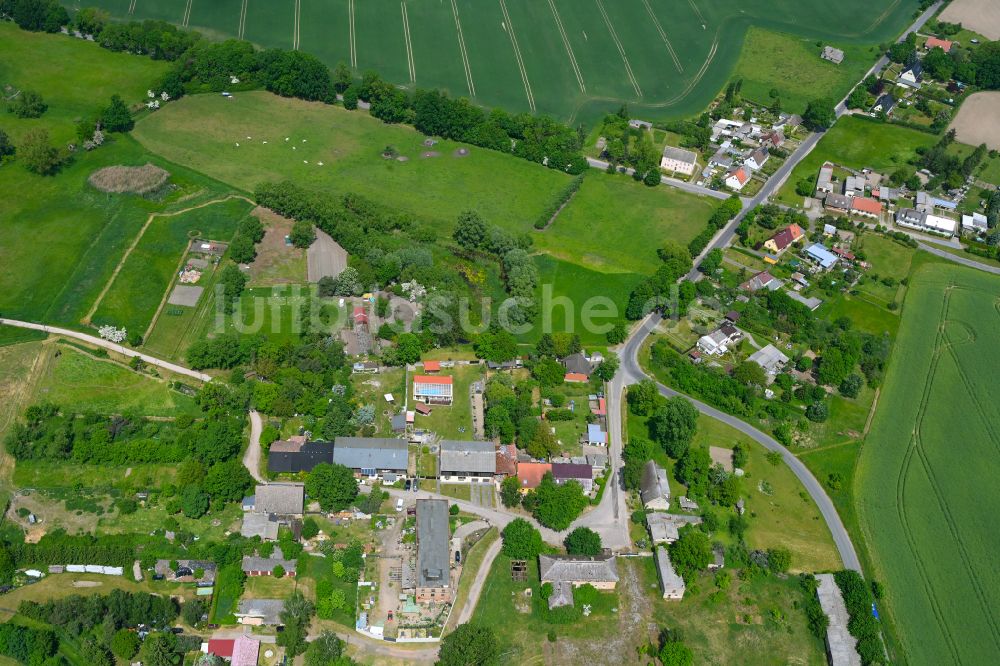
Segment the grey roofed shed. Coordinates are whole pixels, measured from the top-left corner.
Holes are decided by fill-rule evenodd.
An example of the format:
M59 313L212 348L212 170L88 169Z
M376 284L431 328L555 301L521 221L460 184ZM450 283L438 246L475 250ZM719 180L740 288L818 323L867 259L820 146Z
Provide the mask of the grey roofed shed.
M239 601L237 612L234 614L238 617L260 618L265 625L277 625L281 624L280 615L284 609L285 601L280 599L249 599Z
M450 472L458 472L468 474L476 473L492 475L496 473L496 451L493 442L444 440L440 444L440 469L441 473Z
M686 589L684 580L674 569L670 560L667 548L656 548L656 558L655 562L659 574L661 591L663 598L676 599L682 598Z
M390 470L406 473L408 466L408 449L406 441L401 439L380 438L344 437L336 437L333 455L333 462L357 470Z
M304 499L304 484L282 483L273 483L256 486L254 498L254 512L281 515L294 515L303 513Z
M266 541L273 541L277 540L279 528L279 523L275 517L271 514L255 513L247 513L244 516L241 528L241 536L248 538L257 536Z
M576 584L597 583L617 583L619 577L617 571L615 556L601 557L591 557L563 555L539 555L539 570L541 582L568 582Z
M582 353L576 353L564 358L563 363L568 373L574 373L583 374L589 377L593 371L591 364Z
M697 155L695 152L671 146L666 146L663 150L663 158L675 160L687 164L695 164L697 161Z
M417 499L416 504L417 568L417 587L448 587L450 580L450 548L449 505L447 500L429 499Z
M257 556L244 556L242 559L242 571L247 572L270 572L277 566L281 566L287 573L292 574L296 573L297 564L297 560L288 560L284 558L283 554L279 548L275 548L271 557L266 558Z
M753 354L746 360L755 362L769 374L774 374L789 361L788 357L785 355L773 345L769 344Z
M837 193L828 193L824 200L824 205L830 208L834 208L847 211L846 210L850 210L851 198L845 195Z
M655 462L651 460L644 465L640 486L640 497L645 508L658 508L665 510L669 508L669 500L670 496L669 483L665 470L657 466Z

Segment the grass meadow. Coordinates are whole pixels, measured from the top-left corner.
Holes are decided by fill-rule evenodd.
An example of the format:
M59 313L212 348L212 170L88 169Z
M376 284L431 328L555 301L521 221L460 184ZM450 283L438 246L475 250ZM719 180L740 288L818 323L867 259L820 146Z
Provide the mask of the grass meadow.
M16 90L27 89L40 93L48 106L44 115L37 119L19 119L12 114L3 113L2 125L16 145L25 132L35 128L45 128L56 145L63 145L76 139L75 123L82 119L96 116L109 103L111 95L118 94L129 104L145 100L147 90L169 67L169 63L109 51L81 40L20 30L15 24L3 20L0 24L0 92L8 85Z
M815 179L822 164L827 161L855 168L869 167L887 174L912 162L917 156L917 149L929 147L937 143L937 137L920 131L874 121L862 117L846 116L840 119L824 136L814 150L796 167L779 193L779 200L790 205L800 206L803 198L795 193L796 183L807 178Z
M537 217L569 182L569 176L523 160L474 147L466 158L452 155L461 145L443 140L431 149L423 146L424 137L410 127L387 125L361 112L274 96L263 92L237 93L231 100L215 95L190 96L138 122L134 135L147 149L248 192L260 182L291 179L304 186L325 190L331 194L358 193L385 204L439 222L448 232L460 212L476 209L487 221L522 233L530 230ZM408 162L383 159L382 151L391 144ZM431 150L440 156L422 159L421 154Z
M783 546L792 551L792 571L821 571L839 568L841 563L830 533L818 510L789 468L783 464L773 465L766 460L766 451L757 443L726 424L702 415L692 444L732 449L737 442L748 446L750 454L742 484L750 525L746 539L749 547L764 549ZM662 453L657 458L657 463L667 469L673 496L683 495L686 489L673 475L673 462ZM648 437L644 418L629 413L628 420L628 437ZM732 538L723 530L713 538L727 542Z
M252 205L241 199L231 199L169 217L157 217L152 221L130 253L99 304L93 318L95 325L111 324L119 327L124 326L131 332L145 333L167 290L171 288L188 242L195 238L228 242L232 237L240 220L249 214Z
M861 451L854 490L861 527L872 556L875 577L887 583L886 605L910 663L987 663L1000 649L996 607L1000 598L1000 576L990 562L1000 543L992 522L1000 506L994 476L1000 453L996 406L990 397L1000 365L996 352L1000 342L995 277L959 266L932 264L916 270L904 307L902 324L871 431Z
M533 233L534 245L556 258L596 271L606 273L654 273L660 264L656 251L667 239L686 244L701 232L718 203L715 199L686 193L671 187L650 188L627 177L594 173L588 175L574 197L547 229Z
M839 100L846 96L858 81L862 79L878 56L877 46L844 45L845 61L838 65L820 58L821 48L815 39L751 26L747 33L745 42L731 78L743 80L742 96L769 107L773 100L770 94L772 90L778 91L783 110L802 114L810 100L821 94Z
M0 310L11 317L78 327L111 276L115 267L151 213L180 209L220 195L226 190L223 186L181 167L167 163L145 151L128 136L116 136L111 144L79 157L54 177L41 177L29 173L15 162L0 168L0 192L31 192L32 196L0 197L0 249ZM170 190L160 199L124 194L105 194L94 189L86 182L89 175L99 168L117 164L140 165L149 161L171 171Z
M590 121L626 102L637 114L660 118L691 115L703 108L730 79L745 45L747 30L755 24L831 42L850 51L894 38L910 17L912 6L892 0L846 0L840 3L810 6L807 12L794 0L723 0L712 3L630 0L581 3L570 0L506 0L502 2L397 0L281 0L248 3L242 22L240 0L221 0L194 3L186 15L186 0L137 3L130 15L128 1L96 0L118 18L161 19L192 26L212 38L239 37L264 47L298 48L314 54L331 66L344 61L358 73L374 69L399 85L442 88L485 105L550 114L561 119ZM815 53L786 47L777 53L776 68L790 67L788 107L804 106L801 84L815 68ZM844 69L855 68L852 57ZM296 36L296 12L301 26Z
M126 412L168 417L183 414L197 415L200 411L192 398L170 389L166 381L155 379L136 372L111 360L98 358L76 348L65 345L48 346L46 364L34 393L34 402L48 401L58 405L62 410L75 412L120 413Z

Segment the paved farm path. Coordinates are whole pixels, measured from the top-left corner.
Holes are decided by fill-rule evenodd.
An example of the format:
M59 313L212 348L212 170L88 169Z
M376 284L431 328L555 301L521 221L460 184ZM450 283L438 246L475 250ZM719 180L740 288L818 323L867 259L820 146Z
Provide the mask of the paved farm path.
M68 329L4 318L0 318L0 325L7 325L15 327L29 329L72 338L112 351L118 352L130 358L137 357L148 364L165 369L177 374L182 375L204 382L211 381L212 377L207 374L127 348L121 344L112 342L95 336Z
M154 219L161 217L174 217L202 208L234 199L241 199L251 204L256 205L252 200L242 195L233 195L209 201L177 211L167 213L157 212L151 213L115 268L112 274L81 323L88 325L103 299L120 272L126 261L139 242Z
M464 605L458 618L457 622L454 626L467 623L471 620L472 616L476 609L485 583L494 561L499 554L501 550L503 542L502 538L499 538L490 545L485 554L477 575L470 590L470 594Z
M256 410L251 409L249 412L250 423L251 427L249 444L242 458L243 464L252 477L259 483L263 484L267 483L260 473L261 448L260 441L263 426L261 417Z
M1000 267L987 264L948 252L933 245L922 242L918 242L919 248L934 255L962 265L990 273L1000 275Z

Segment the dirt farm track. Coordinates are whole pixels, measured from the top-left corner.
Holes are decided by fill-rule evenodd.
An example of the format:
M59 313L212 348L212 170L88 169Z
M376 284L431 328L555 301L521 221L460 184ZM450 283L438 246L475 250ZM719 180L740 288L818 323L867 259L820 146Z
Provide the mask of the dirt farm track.
M972 95L963 103L951 126L956 132L958 141L971 145L978 145L984 143L991 149L1000 149L1000 92L980 92Z
M966 28L975 31L992 40L1000 40L1000 3L995 0L954 0L941 14L940 19L947 22L960 23Z

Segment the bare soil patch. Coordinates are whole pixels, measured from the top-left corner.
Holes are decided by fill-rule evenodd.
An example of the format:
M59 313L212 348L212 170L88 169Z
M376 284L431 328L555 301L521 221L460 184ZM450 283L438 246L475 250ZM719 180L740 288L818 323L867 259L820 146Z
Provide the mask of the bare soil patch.
M954 0L940 15L941 20L953 23L961 23L965 28L979 33L992 40L1000 40L1000 4L993 0Z
M285 243L285 237L291 233L294 221L279 215L266 208L258 207L252 213L265 226L265 235L257 247L257 255L250 267L251 284L255 286L268 286L303 282L306 277L305 251Z
M315 283L324 277L337 277L347 267L348 253L331 237L321 230L316 229L316 239L307 251L308 277L309 282Z
M198 286L194 286L176 285L168 298L168 304L190 307L196 306L205 288Z
M169 179L170 173L154 165L148 163L142 167L118 166L107 167L94 172L87 180L91 185L102 192L113 193L126 193L147 194L159 190Z
M978 145L984 143L991 149L1000 149L1000 92L980 92L972 95L963 103L958 113L951 124L951 129L955 130L958 141L972 145ZM1000 6L997 7L998 15L1000 15Z

